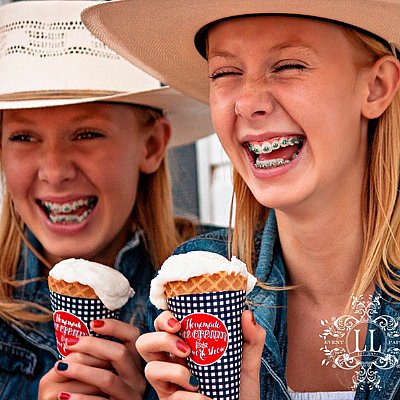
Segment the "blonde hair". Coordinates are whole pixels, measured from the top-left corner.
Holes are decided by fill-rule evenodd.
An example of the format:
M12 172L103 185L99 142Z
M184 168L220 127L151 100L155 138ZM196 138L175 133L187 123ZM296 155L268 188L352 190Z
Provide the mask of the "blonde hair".
M228 241L231 243L230 255L235 255L246 263L250 272L254 274L253 267L256 263L256 255L254 245L254 236L263 228L267 218L269 209L260 204L255 198L245 182L238 172L233 167L233 191L236 204L235 221L235 228L229 230L229 236L233 239ZM231 209L231 214L229 226L232 226L232 206Z
M398 269L400 265L400 250L399 246L400 232L400 208L399 189L400 167L400 91L398 90L389 106L378 120L370 121L370 149L364 188L364 228L364 248L360 263L359 271L353 289L354 296L360 296L373 281L387 294L396 300L400 300L400 283L398 279ZM370 65L385 55L393 55L393 50L367 35L352 30L352 36L360 49L369 56Z
M360 262L358 274L353 287L352 294L357 297L362 294L372 282L376 283L383 291L396 300L400 300L400 284L398 272L400 265L400 205L399 190L400 156L400 90L396 94L389 106L380 118L369 122L369 158L365 175L363 199L363 252ZM234 195L236 200L235 228L232 237L232 254L236 254L244 260L248 266L254 265L255 258L254 247L254 235L265 223L268 213L268 208L262 206L255 198L239 174L234 169L233 176ZM362 33L348 29L350 36L359 50L366 56L370 65L380 58L386 55L393 55L393 50L376 40Z
M173 209L170 180L168 170L167 161L165 157L157 171L149 175L143 174L140 177L136 200L131 215L131 231L140 230L153 265L156 270L171 253L178 244L196 233L195 223L190 220L173 216ZM20 301L13 298L13 289L31 282L35 280L46 279L44 275L33 280L16 281L16 274L23 242L32 251L47 268L52 267L33 247L24 235L24 223L14 209L11 197L3 181L4 194L2 212L0 222L0 318L7 322L19 325L27 325L31 322L43 322L51 320L51 312L46 308L30 301ZM157 119L162 117L161 111L139 106L132 106L140 125L145 129L150 129Z

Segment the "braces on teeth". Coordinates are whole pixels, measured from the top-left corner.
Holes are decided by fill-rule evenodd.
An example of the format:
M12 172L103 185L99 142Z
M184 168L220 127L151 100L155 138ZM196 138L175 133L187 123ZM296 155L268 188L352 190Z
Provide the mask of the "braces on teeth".
M303 137L300 136L296 137L289 137L291 138L284 137L274 140L271 142L267 141L262 143L262 145L257 143L253 144L248 143L249 150L253 152L257 155L264 154L268 154L275 150L283 147L299 145L303 142ZM255 162L255 167L258 168L265 169L272 168L284 165L290 163L293 159L297 157L300 150L299 148L293 155L290 160L286 160L282 158L271 159L262 161L257 158Z
M91 210L85 210L80 216L74 215L55 215L49 214L49 218L52 223L60 223L65 222L76 223L80 223L84 221L87 217L90 214Z
M248 146L249 150L257 154L267 154L282 147L292 146L300 144L304 139L300 136L298 137L293 137L289 138L283 137L278 140L275 140L271 142L267 141L262 143L262 145L257 144L251 145L249 142Z
M287 164L295 158L296 158L298 153L296 153L292 156L291 160L286 160L282 158L268 160L264 161L259 161L257 158L255 165L258 168L272 168L277 166L281 166Z
M66 213L77 210L79 208L83 206L89 206L93 205L93 200L91 199L80 199L80 200L67 203L61 204L52 203L47 201L42 202L43 205L50 211L58 213Z
M67 202L62 204L45 201L41 202L42 206L46 209L46 213L50 221L55 224L60 223L82 223L90 214L93 210L97 202L95 198L88 198L84 199L80 199L75 201ZM71 214L82 207L86 207L87 209L83 211L80 215Z

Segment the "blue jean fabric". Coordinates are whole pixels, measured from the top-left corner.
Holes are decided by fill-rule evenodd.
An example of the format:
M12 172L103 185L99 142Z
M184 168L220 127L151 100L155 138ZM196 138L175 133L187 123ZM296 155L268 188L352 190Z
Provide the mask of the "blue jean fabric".
M290 399L286 379L287 334L286 327L287 309L286 291L266 290L257 285L248 297L248 308L252 310L257 321L266 331L266 339L263 350L260 374L260 399L277 400ZM274 211L271 210L264 228L255 238L255 247L257 256L253 266L258 280L270 286L281 287L285 286L285 268L281 252ZM388 369L380 369L378 372L380 380L381 388L359 387L355 394L355 400L394 400L400 399L400 366ZM189 240L175 250L176 254L197 250L213 251L227 257L227 230L220 230ZM379 314L396 318L400 321L400 313L399 304L381 294L379 289L376 289L375 296L379 293L384 299L380 303ZM159 312L148 302L148 319L150 325ZM148 400L157 398L155 391L149 391L147 396ZM368 342L370 333L368 333L366 343ZM381 337L383 346L385 338Z
M53 367L58 358L54 331L53 322L33 324L31 328L22 328L8 324L0 319L0 400L32 400L37 399L39 382L42 376ZM140 236L137 232L119 253L115 263L115 268L122 272L129 281L136 293L121 310L121 319L127 322L133 323L143 331L147 331L144 318L149 291L149 283L154 274L154 270ZM28 300L42 305L50 310L49 292L46 280L42 279L28 284L19 288L15 291L15 297L22 300ZM17 275L17 279L29 279L43 276L43 267L39 262L37 258L25 245L21 252ZM39 252L41 251L40 245L30 232L26 233L30 241Z

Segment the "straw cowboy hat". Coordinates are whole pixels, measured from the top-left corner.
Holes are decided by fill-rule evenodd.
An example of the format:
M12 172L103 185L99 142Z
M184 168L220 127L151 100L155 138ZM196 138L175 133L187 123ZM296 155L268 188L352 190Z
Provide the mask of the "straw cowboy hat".
M87 1L23 1L0 6L0 110L47 107L101 101L144 105L163 110L171 122L173 133L171 141L173 145L188 143L213 132L208 105L197 101L170 88L161 86L160 82L131 64L108 48L87 30L80 19L80 14L83 9L99 2Z
M389 45L400 49L400 0L193 0L189 1L175 0L123 0L115 2L107 3L87 9L82 14L82 20L94 34L125 58L171 86L201 101L208 101L208 71L205 60L196 49L195 38L201 29L212 22L235 16L257 14L309 16L346 24L369 32L387 41Z

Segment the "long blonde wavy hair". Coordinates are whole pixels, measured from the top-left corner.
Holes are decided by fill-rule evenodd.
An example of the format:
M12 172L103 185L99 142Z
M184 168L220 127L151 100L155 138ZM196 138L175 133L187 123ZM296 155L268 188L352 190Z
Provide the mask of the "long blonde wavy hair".
M196 230L194 222L184 218L174 217L169 173L166 159L164 159L157 171L152 174L142 174L140 178L136 201L131 214L131 231L142 230L145 244L155 269L157 269L179 243L195 234ZM37 304L27 301L20 301L13 298L13 289L26 284L32 281L16 281L15 278L22 245L24 242L33 251L45 267L51 268L48 262L31 245L24 234L25 225L14 209L11 197L6 187L6 182L3 182L4 193L0 227L0 318L10 323L21 325L29 324L29 322L43 322L51 320L51 315L48 309ZM151 128L157 119L162 117L162 112L144 107L133 107L143 129ZM36 279L45 279L46 270L43 276Z
M369 157L364 181L363 204L363 251L359 267L359 271L353 287L352 294L356 296L362 295L372 282L376 283L383 291L396 300L400 300L400 282L399 278L400 258L400 209L399 184L400 162L400 91L398 91L388 108L380 118L369 123ZM231 253L236 254L244 260L248 266L254 265L255 256L254 249L254 238L255 232L263 227L268 215L268 209L260 204L255 198L237 171L233 169L233 179L234 195L236 203L235 221L235 228L232 232L232 243ZM367 35L354 30L348 29L350 38L354 41L356 48L366 54L369 66L385 55L393 55L394 50Z

